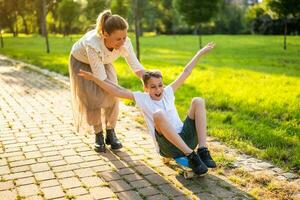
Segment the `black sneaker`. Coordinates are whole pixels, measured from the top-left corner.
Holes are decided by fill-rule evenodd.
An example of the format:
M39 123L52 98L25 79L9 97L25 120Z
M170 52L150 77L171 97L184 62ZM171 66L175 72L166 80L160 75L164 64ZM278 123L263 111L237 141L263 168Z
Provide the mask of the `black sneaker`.
M197 153L206 166L210 168L216 168L216 164L214 160L212 158L209 151L206 147L200 147L202 148L198 148Z
M102 131L96 134L95 135L95 143L94 147L96 148L94 148L96 152L105 152L106 150L104 140L103 133Z
M106 137L105 141L107 145L111 145L111 148L114 149L118 149L122 148L122 144L121 143L116 136L116 134L114 130L115 129L108 129L110 130L106 130Z
M187 156L189 165L192 169L195 174L200 175L206 173L208 170L207 166L203 163L198 155L193 151L190 155Z

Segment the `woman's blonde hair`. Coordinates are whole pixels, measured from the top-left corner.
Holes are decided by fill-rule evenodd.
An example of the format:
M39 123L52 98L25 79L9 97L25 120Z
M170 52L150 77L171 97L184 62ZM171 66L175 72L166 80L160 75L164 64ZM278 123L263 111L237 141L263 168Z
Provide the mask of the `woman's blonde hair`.
M97 19L96 26L97 34L99 35L103 35L105 31L106 32L109 34L110 34L116 30L124 30L128 28L128 24L124 18L116 14L112 15L111 10L104 10L104 11L100 13Z

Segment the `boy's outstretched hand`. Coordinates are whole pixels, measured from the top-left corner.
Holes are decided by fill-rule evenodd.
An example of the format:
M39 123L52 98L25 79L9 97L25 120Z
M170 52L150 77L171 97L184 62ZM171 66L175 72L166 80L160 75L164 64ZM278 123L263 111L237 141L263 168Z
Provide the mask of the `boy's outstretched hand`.
M200 53L203 54L207 53L208 52L215 47L215 43L213 42L211 42L209 43L201 49L200 48Z
M94 80L95 79L94 75L90 72L86 71L80 69L79 74L78 72L78 76L80 76L87 80Z

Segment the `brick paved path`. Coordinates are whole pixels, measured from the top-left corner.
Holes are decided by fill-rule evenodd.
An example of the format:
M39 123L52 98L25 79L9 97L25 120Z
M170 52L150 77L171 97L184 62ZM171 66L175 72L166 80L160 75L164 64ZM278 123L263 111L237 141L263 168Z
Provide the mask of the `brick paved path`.
M120 151L99 154L93 151L93 142L94 138L92 134L77 134L73 127L70 100L70 93L67 86L46 76L28 69L15 67L9 60L0 59L0 179L0 199L10 200L17 199L125 199L133 200L138 199L160 200L169 199L251 199L250 195L240 190L229 183L212 174L186 181L175 169L163 164L156 153L151 139L143 125L139 123L141 117L135 108L122 105L117 130L123 134L118 134L125 147Z

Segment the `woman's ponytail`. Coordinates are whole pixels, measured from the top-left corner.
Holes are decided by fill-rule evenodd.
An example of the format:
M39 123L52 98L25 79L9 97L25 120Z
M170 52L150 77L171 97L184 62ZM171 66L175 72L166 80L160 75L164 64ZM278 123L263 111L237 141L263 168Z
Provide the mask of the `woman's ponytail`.
M97 19L96 26L97 34L102 35L103 35L104 31L104 29L105 23L110 16L112 16L111 10L104 10L104 11L100 13Z
M123 30L128 29L128 24L125 19L120 16L115 14L113 15L112 16L111 10L104 10L104 11L100 13L97 19L96 30L97 30L97 34L101 36L106 32L109 34L110 34L116 30Z

